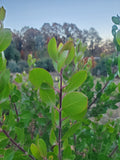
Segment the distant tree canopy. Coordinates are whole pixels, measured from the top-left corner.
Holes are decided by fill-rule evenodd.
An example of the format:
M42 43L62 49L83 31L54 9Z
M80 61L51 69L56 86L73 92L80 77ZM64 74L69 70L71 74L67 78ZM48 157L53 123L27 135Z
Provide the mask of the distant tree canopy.
M40 58L48 57L47 49L47 45L49 41L52 37L55 37L57 41L58 45L61 42L65 43L69 38L71 38L75 41L74 42L78 39L80 39L83 43L87 45L86 57L87 56L100 56L102 52L103 53L106 54L110 54L114 52L114 46L112 42L113 41L108 40L104 41L102 39L94 28L90 28L89 30L81 30L74 24L64 23L63 25L57 24L59 23L54 23L51 25L48 23L44 23L42 27L39 30L34 28L26 27L26 26L21 29L21 31L18 31L14 30L13 35L13 40L11 46L5 51L7 60L14 59L16 62L21 58L26 60L29 53L30 53L36 58ZM11 56L11 52L13 52L13 53Z

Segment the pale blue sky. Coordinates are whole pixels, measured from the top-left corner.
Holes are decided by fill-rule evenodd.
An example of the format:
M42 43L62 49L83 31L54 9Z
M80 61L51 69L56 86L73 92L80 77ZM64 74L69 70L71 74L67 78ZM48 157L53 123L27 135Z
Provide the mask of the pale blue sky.
M18 30L25 26L28 26L40 29L40 28L44 23L48 23L52 24L54 22L62 24L65 22L69 23L73 23L77 25L80 29L89 29L90 27L94 27L99 33L101 37L110 38L112 38L111 31L112 24L111 18L112 16L116 16L118 13L120 16L120 0L0 0L0 6L4 6L7 12L6 18L4 23L5 27Z

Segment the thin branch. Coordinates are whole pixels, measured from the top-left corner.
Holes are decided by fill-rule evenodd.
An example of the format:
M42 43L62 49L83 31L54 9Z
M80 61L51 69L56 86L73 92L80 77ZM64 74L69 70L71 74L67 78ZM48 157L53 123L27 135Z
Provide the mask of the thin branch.
M17 117L17 122L19 122L19 116L17 108L15 103L13 103ZM10 101L11 99L11 95L9 95ZM12 104L12 103L11 102L11 104Z
M15 110L17 117L17 122L19 122L19 118L18 115L19 117L18 112L15 102L14 104Z
M58 89L54 87L51 87L58 93L60 93L59 89Z
M88 108L89 110L94 103L95 103L98 98L97 95L89 105ZM103 87L98 93L102 93L109 83L109 81L107 81Z
M107 81L103 87L98 93L103 92L107 86L110 82L112 80L108 80L110 81ZM98 98L97 95L89 105L88 108L89 110L94 103L95 103ZM114 77L115 79L118 75L118 72L114 73Z
M118 147L118 144L109 155L109 157L113 157L111 156L117 151Z
M62 110L62 108L60 108L60 109L55 106L53 107L59 112L63 111Z
M24 153L26 154L24 155L27 155L33 160L35 159L31 156L33 155L31 155L27 152L18 144L13 140L7 132L7 131L3 129L2 131L8 138L16 147Z

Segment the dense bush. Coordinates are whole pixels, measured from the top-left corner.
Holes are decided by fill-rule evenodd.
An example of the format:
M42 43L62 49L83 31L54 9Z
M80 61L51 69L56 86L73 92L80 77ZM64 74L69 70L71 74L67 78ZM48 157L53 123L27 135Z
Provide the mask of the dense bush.
M8 63L8 66L7 67L9 68L10 72L15 73L16 72L20 72L20 69L16 62L14 60L10 60Z
M26 71L27 73L29 70L29 68L28 63L24 60L20 60L17 64L20 70L20 72Z
M50 72L51 72L55 71L52 61L50 58L43 58L45 59L37 60L36 63L36 67L43 68Z
M13 60L12 60L8 61L8 63L7 67L8 67L12 73L16 73L17 72L22 73L24 71L28 72L29 68L27 62L25 60L21 60L17 63Z
M5 51L5 56L7 60L7 61L12 60L16 61L17 63L20 59L20 53L15 47L13 43L11 43L11 44Z
M114 57L112 56L108 56L104 57L97 61L96 65L92 70L92 74L96 76L107 76L109 71L110 73L111 71L111 73L116 71L117 69L118 59L115 55Z

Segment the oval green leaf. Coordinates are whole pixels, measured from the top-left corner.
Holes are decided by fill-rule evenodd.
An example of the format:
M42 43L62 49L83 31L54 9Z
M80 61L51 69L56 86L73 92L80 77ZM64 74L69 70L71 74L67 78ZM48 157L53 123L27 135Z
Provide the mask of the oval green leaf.
M68 55L68 52L70 51L64 51L63 53L59 54L57 67L57 71L60 72L60 71L65 65L65 61Z
M120 78L120 55L118 55L118 75Z
M46 156L47 158L47 149L46 144L43 139L38 139L37 144L37 146L39 149L41 157L45 158Z
M68 84L65 89L67 92L76 90L77 89L81 86L86 79L87 77L87 72L84 70L82 70L76 73L68 80Z
M75 50L74 45L69 51L69 52L65 61L65 65L69 65L72 61L74 57L75 53Z
M56 98L54 89L50 87L47 83L42 83L40 89L40 97L42 100L42 101L48 105L53 105L54 107L55 103L55 100Z
M118 44L120 45L120 30L118 30L116 34L116 39Z
M63 98L62 107L62 108L66 115L72 119L77 120L81 120L81 116L82 118L85 114L87 109L88 101L87 97L82 93L80 92L73 92L68 94Z
M0 52L4 51L6 49L8 49L6 48L10 45L12 38L12 34L10 30L8 29L1 29L0 32Z
M113 23L117 24L118 26L120 23L120 17L118 15L117 17L113 16L112 19Z
M6 11L3 6L0 8L0 21L3 21L5 17Z
M58 53L56 39L54 37L49 41L48 46L48 52L50 57L55 61L57 60Z
M41 155L40 157L40 152L38 148L35 144L32 143L30 149L34 157L38 160L42 160Z
M56 145L57 141L56 142L56 137L53 129L51 129L49 140L51 145L54 146L52 145Z
M4 56L4 53L0 53L0 72L5 69L6 69L6 60Z
M32 69L29 73L29 79L33 85L37 88L39 88L40 87L42 83L46 83L50 85L51 86L53 86L53 81L52 77L49 72L44 69L40 68L34 68L36 69Z

